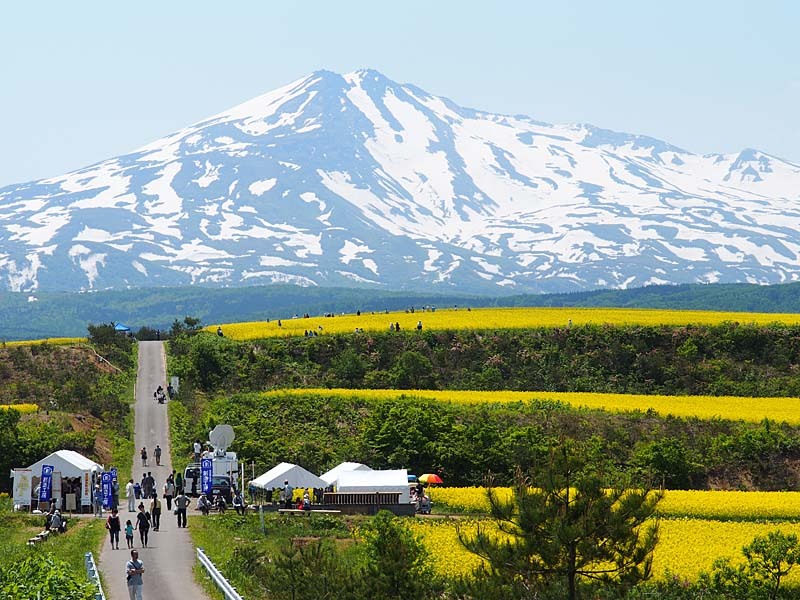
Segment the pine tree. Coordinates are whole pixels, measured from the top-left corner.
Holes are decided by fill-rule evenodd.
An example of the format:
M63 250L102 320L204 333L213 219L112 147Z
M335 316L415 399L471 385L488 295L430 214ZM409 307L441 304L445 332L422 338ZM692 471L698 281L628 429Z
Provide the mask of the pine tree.
M578 597L578 583L590 581L611 585L631 586L650 577L653 551L658 539L658 524L652 515L663 494L647 489L637 489L626 486L605 487L601 475L567 446L563 445L551 451L550 460L531 479L518 470L511 497L504 500L490 484L487 494L497 531L490 527L480 527L473 537L460 531L459 536L467 549L484 558L488 564L482 575L520 597L539 597L540 592L559 588L561 596L574 600Z

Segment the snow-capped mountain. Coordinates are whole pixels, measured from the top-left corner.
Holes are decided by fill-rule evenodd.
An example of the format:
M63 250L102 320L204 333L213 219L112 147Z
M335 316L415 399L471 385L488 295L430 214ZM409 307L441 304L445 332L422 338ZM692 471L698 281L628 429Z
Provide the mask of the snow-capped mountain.
M186 128L131 153L62 176L0 189L0 288L18 291L97 289L194 283L235 286L279 282L306 285L373 285L388 289L442 289L489 293L561 291L672 282L787 282L800 277L800 166L750 148L733 155L697 155L652 138L613 132L588 125L550 125L522 116L506 116L467 109L408 84L398 84L370 69L341 75L323 70Z

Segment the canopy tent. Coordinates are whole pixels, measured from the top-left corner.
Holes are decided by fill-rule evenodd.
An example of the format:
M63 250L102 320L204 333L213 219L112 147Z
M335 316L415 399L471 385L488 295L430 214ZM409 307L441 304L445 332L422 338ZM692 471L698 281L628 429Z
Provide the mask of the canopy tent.
M54 467L54 472L60 472L62 477L80 477L86 472L103 472L103 466L85 457L77 452L70 450L59 450L49 455L27 468L36 476L41 474L41 469L43 465L50 465Z
M406 469L379 471L375 470L363 471L347 471L339 474L336 490L339 493L363 493L386 492L400 492L400 503L406 503L410 502L409 488Z
M83 506L89 506L92 493L93 474L100 474L103 470L103 466L72 450L59 450L38 461L26 468L16 469L11 472L11 476L14 480L14 505L31 506L31 501L35 499L36 486L41 478L43 465L53 466L53 473L61 476L53 479L53 497L57 499L62 498L62 490L65 498L69 493L73 494L80 500L79 504ZM62 489L62 480L71 480L71 485L64 484Z
M335 484L340 474L345 472L360 471L371 471L372 469L365 464L354 462L343 462L321 475L320 478L328 485Z
M249 487L264 490L271 490L277 487L283 487L285 481L288 481L291 486L297 488L323 488L327 486L326 482L312 473L300 466L284 462L271 469L249 483Z
M116 332L129 332L131 328L121 323L117 323L114 328Z

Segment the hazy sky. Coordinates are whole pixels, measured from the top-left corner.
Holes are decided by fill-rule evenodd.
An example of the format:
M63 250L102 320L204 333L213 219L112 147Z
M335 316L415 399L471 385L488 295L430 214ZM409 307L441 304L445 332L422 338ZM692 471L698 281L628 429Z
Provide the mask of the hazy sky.
M84 0L73 2L7 0L0 7L0 185L56 175L120 154L321 68L344 72L372 66L398 82L410 82L465 106L503 113L522 113L547 122L587 122L602 127L661 138L693 152L736 152L748 146L800 163L800 3L719 1L623 2L606 1L560 2L339 1L125 2Z

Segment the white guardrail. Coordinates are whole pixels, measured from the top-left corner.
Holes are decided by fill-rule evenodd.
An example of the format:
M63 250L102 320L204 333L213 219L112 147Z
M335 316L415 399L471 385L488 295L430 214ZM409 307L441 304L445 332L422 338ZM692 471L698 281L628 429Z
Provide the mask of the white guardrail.
M92 553L88 551L85 555L85 563L88 579L97 586L97 591L95 594L95 600L106 600L106 597L103 591L97 567Z
M230 583L229 583L216 567L208 556L204 553L203 549L198 547L196 550L198 559L200 563L206 570L213 581L222 592L226 600L244 600Z

